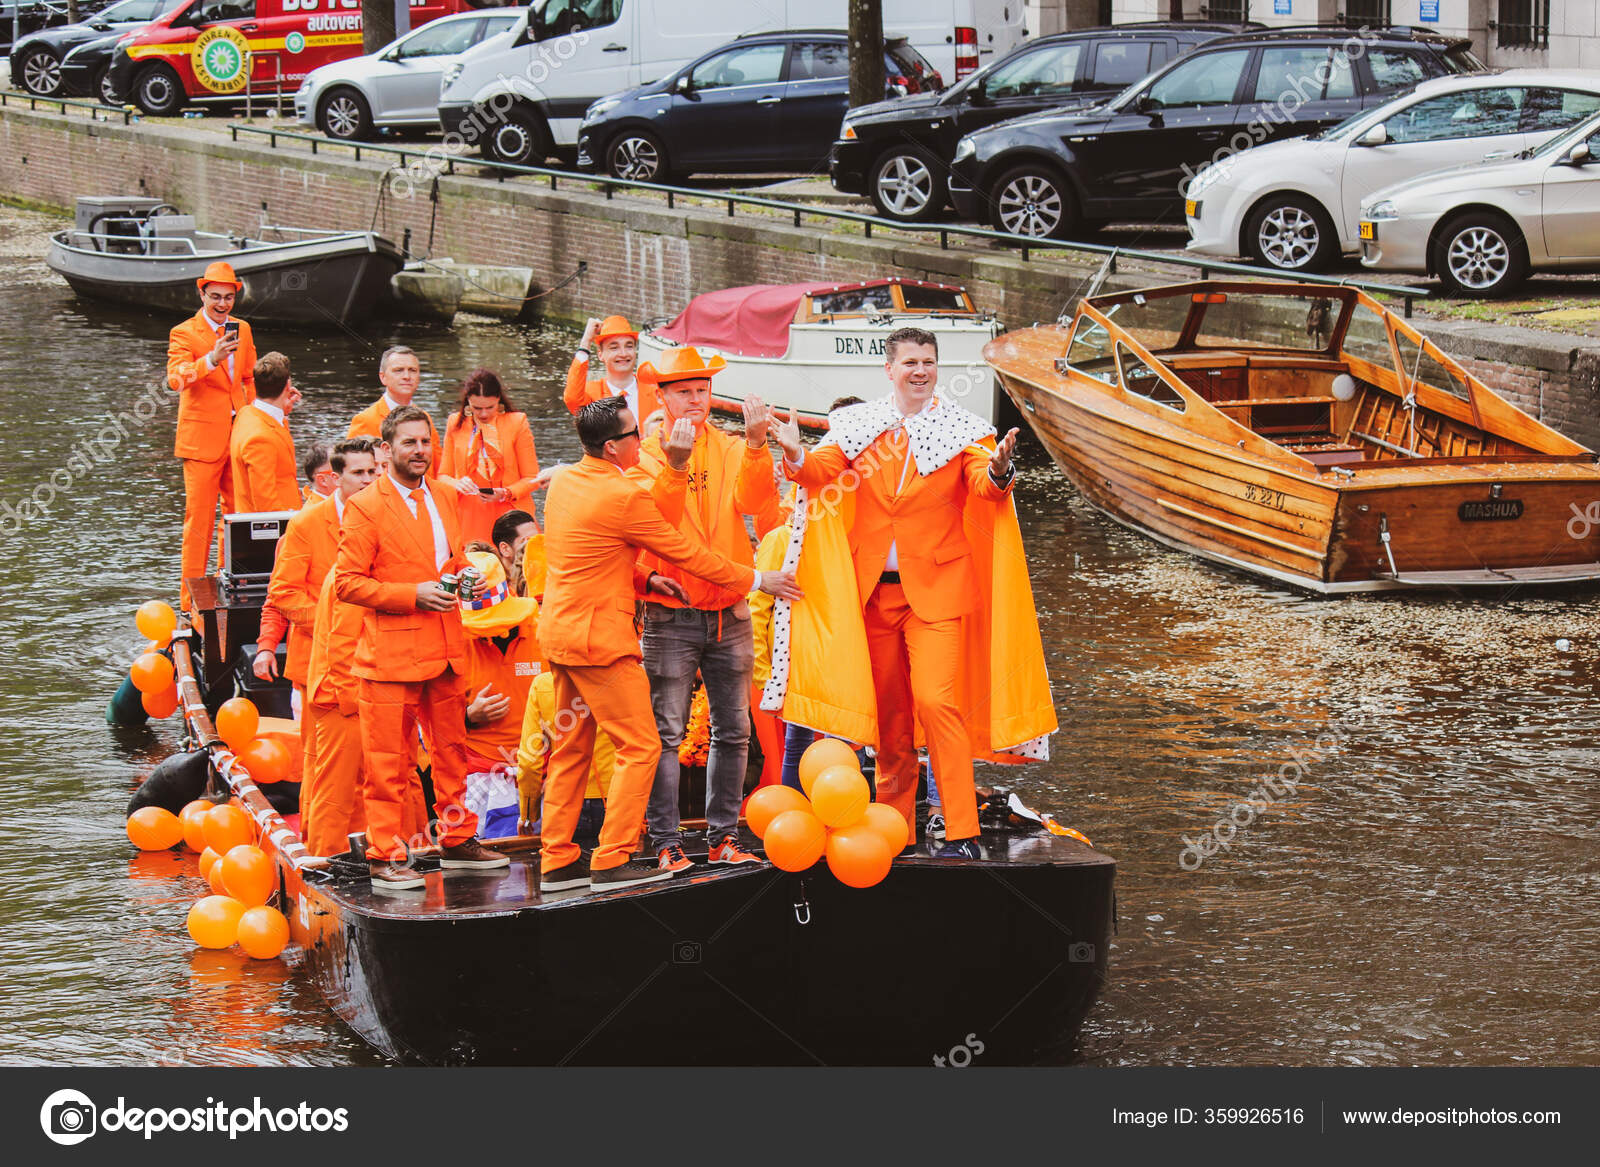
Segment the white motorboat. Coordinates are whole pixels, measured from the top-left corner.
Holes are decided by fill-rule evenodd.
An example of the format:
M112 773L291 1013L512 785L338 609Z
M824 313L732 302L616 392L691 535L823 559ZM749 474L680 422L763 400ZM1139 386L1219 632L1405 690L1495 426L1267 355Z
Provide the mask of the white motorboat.
M904 279L890 278L849 284L813 283L735 287L698 295L671 323L644 327L639 338L641 361L656 361L671 346L692 344L704 354L721 353L728 367L712 381L716 408L737 412L744 397L753 393L782 410L794 407L803 426L822 428L832 402L847 395L870 399L887 392L884 341L896 329L911 326L927 329L939 339L941 393L995 423L1003 396L982 352L1001 327L992 313L980 312L962 287Z

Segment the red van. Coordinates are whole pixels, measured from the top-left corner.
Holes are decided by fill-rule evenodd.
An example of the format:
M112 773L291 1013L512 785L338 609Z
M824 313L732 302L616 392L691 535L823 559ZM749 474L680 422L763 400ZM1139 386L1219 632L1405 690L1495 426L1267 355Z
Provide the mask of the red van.
M147 116L172 116L189 104L232 103L250 95L293 94L308 72L320 66L362 54L362 0L193 0L125 36L115 45L109 77L114 90L132 100ZM411 29L437 17L491 4L496 0L410 0Z

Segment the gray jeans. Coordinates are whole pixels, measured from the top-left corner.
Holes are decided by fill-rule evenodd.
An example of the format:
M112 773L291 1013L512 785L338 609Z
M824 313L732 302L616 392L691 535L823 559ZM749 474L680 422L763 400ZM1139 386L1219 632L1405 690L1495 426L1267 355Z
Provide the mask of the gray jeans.
M681 842L679 803L680 764L677 752L685 733L697 670L704 682L709 702L710 722L706 807L709 840L714 844L722 834L736 834L745 778L750 728L749 705L753 663L753 637L746 603L717 612L647 603L641 640L644 666L650 681L653 709L662 747L646 818L650 851Z

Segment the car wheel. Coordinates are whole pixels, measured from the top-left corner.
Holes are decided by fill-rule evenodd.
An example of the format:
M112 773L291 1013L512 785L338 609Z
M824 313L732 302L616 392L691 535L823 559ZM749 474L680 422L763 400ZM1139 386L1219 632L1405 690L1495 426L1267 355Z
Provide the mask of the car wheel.
M114 107L121 107L124 103L121 97L114 88L111 79L111 68L109 64L101 67L96 73L94 85L95 94L102 103Z
M868 188L873 202L882 216L904 222L923 222L934 218L944 206L946 196L944 164L933 154L919 146L892 147L876 160L869 175Z
M47 48L41 46L28 51L20 63L20 69L23 87L30 92L42 96L56 95L61 89L61 79L60 62L56 55Z
M326 136L346 140L364 140L372 137L373 127L369 103L358 91L347 87L339 87L331 91L319 104L316 124Z
M1244 250L1260 265L1287 271L1320 272L1330 267L1339 252L1336 228L1325 210L1311 197L1286 195L1266 200L1249 217L1245 229Z
M155 117L175 116L181 109L186 97L176 73L166 65L156 65L146 69L134 80L132 97L133 101L144 114Z
M1450 294L1473 298L1484 298L1504 293L1520 285L1528 276L1529 264L1525 243L1519 231L1505 218L1486 212L1472 212L1457 218L1446 225L1437 236L1433 256L1433 271Z
M514 165L536 166L543 163L548 155L548 137L543 121L537 115L519 110L512 110L501 117L489 130L484 139L484 152L491 160Z
M1013 169L1004 174L993 187L990 201L992 221L996 230L1026 237L1045 238L1065 238L1078 227L1078 211L1076 198L1059 172L1044 164L1030 163Z
M614 177L649 182L667 182L667 168L666 153L658 138L646 131L626 130L613 140L606 153L606 172Z

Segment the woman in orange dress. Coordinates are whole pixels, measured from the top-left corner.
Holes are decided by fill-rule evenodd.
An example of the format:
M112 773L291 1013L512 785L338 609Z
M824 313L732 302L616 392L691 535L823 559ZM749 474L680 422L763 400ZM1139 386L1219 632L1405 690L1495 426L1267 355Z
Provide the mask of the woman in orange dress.
M489 369L477 369L468 375L462 386L459 410L451 415L443 441L441 476L452 478L462 495L460 511L462 541L490 540L494 522L501 514L518 507L532 512L531 497L540 468L526 415L515 410L499 377Z

